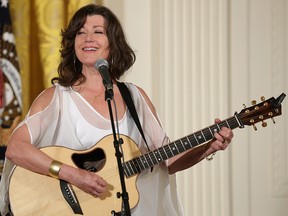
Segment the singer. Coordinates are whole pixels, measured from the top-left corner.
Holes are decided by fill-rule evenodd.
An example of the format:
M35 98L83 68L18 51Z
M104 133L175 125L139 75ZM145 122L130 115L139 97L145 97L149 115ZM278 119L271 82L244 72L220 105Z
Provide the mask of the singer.
M112 186L116 178L117 170L106 175L111 169L101 173L109 163L109 159L114 157L113 143L108 142L103 145L104 151L92 157L87 152L87 162L84 157L71 163L75 155L67 156L66 152L87 150L102 145L103 138L111 135L110 119L105 98L105 92L107 88L113 91L113 99L116 105L112 109L120 134L134 141L142 154L149 152L161 147L170 142L161 124L155 108L143 89L131 83L125 83L132 97L147 143L146 144L134 121L132 116L123 99L117 83L125 72L134 64L136 58L133 51L127 42L121 26L115 15L107 7L90 4L79 9L71 19L66 29L61 31L62 40L61 59L58 69L58 76L52 79L52 87L45 90L35 99L26 117L19 125L10 138L6 153L6 160L0 187L0 207L2 215L9 215L11 211L16 215L73 215L74 206L69 207L69 202L56 197L61 194L59 182L69 182L76 193L68 199L77 198L76 203L82 210L84 215L109 215L109 211L114 209L114 202L106 204L108 199L117 199ZM213 139L199 150L197 154L193 154L190 150L174 156L162 162L140 172L135 185L139 193L129 193L129 199L132 203L137 195L136 205L131 206L131 215L136 216L179 216L183 215L174 184L169 181L169 176L196 164L206 157L210 158L216 151L226 149L234 135L230 129L224 127L215 133ZM19 188L14 188L17 183L15 175L20 168L27 172L20 182ZM36 199L29 194L36 193L56 182L55 190L47 189ZM136 171L150 163L147 158L142 164L136 164ZM107 64L99 67L95 64L99 59L106 60ZM27 190L21 199L14 199L17 194ZM46 152L44 147L53 147L53 154ZM31 174L32 177L24 188L20 188ZM133 172L132 164L125 168L128 173ZM87 210L84 206L91 201L92 205ZM60 213L64 208L71 213ZM36 182L37 176L41 176L41 182ZM123 148L129 144L124 139ZM124 151L124 159L129 155ZM15 173L11 172L16 165ZM46 198L45 204L40 203ZM53 198L46 199L51 194Z

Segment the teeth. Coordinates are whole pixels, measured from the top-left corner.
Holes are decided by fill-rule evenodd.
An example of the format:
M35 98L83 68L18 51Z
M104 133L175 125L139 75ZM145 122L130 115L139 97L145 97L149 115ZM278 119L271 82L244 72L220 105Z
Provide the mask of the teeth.
M95 51L99 49L97 48L85 48L82 50L89 51Z

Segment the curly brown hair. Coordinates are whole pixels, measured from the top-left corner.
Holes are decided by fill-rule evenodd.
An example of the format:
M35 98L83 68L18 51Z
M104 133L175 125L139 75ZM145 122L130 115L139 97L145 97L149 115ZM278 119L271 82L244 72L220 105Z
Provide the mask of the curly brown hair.
M108 37L110 52L107 60L109 65L109 73L112 80L117 80L134 64L136 57L134 52L129 45L124 34L121 24L117 18L111 10L104 6L93 4L88 4L77 11L71 19L68 26L65 30L61 30L61 34L62 38L60 51L61 61L58 67L58 77L54 77L51 81L53 83L57 82L63 86L71 86L77 82L75 81L79 81L79 84L84 83L86 79L82 72L82 63L77 59L74 48L75 39L76 35L83 26L85 24L87 16L100 15L104 17L105 21L105 25L107 37Z

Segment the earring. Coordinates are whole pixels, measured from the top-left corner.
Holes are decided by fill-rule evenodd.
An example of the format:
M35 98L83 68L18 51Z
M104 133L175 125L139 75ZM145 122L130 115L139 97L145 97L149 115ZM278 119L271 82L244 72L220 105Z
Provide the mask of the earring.
M76 63L76 56L74 54L73 61L74 66L74 70L77 74Z

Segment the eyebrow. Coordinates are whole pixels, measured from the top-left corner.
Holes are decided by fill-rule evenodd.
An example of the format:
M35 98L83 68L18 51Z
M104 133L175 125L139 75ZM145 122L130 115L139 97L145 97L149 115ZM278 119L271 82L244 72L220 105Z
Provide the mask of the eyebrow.
M105 27L101 25L95 25L91 27L95 28L99 28L98 27L106 29L105 28ZM85 26L82 26L81 29L85 29Z
M93 28L97 28L100 27L104 28L105 27L100 25L97 25L93 26Z

